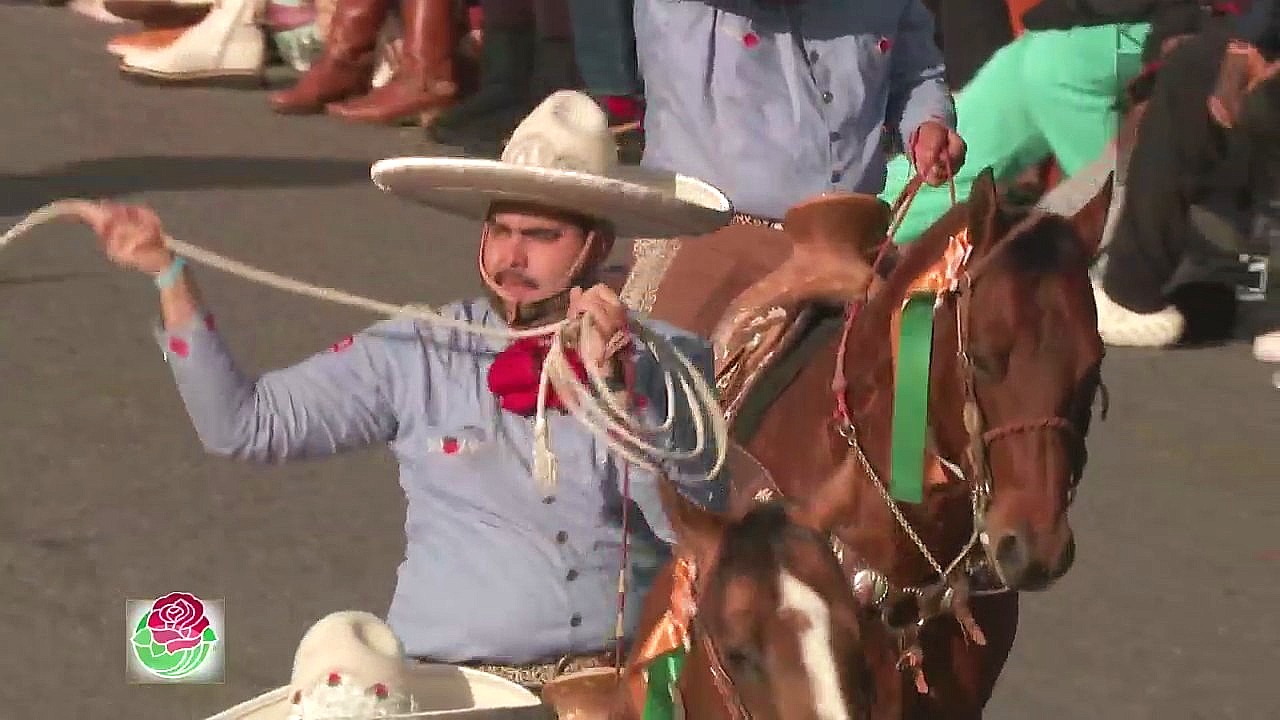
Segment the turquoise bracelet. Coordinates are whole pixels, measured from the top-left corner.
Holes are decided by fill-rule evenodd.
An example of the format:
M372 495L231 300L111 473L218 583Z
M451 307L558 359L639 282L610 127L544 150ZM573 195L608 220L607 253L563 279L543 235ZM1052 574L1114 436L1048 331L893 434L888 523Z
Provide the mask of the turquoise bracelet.
M173 286L177 281L186 263L185 257L177 256L167 269L155 276L155 283L158 288L163 289L167 289Z

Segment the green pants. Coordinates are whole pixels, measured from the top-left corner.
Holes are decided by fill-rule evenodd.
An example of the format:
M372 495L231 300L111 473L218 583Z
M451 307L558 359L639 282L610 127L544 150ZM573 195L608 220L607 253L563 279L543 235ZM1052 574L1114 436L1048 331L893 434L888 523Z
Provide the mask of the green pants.
M1047 157L1055 157L1065 176L1070 176L1098 157L1116 135L1120 120L1118 105L1124 88L1141 69L1140 53L1151 26L1144 23L1083 27L1060 31L1028 31L996 53L956 96L958 131L967 144L966 162L955 178L958 201L967 200L973 181L984 168L990 166L998 183L1008 182ZM948 187L922 187L894 239L897 244L911 243L951 207ZM886 187L880 198L893 204L913 174L908 158L899 154L888 165Z

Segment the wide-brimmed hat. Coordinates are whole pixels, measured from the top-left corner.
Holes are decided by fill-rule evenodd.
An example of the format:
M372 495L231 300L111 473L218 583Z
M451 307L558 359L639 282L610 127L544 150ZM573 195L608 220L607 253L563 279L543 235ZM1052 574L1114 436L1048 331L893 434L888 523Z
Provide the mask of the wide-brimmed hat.
M372 720L402 716L476 720L524 720L547 717L540 701L532 692L501 677L468 668L448 665L419 663L406 658L401 641L381 619L367 612L343 611L326 616L308 629L296 651L290 684L268 692L209 718L209 720Z
M693 177L619 165L615 137L609 132L607 116L595 101L581 92L565 90L552 94L527 116L514 131L499 161L448 157L401 157L382 160L372 165L372 180L383 190L459 216L483 220L494 200L534 203L612 222L620 237L662 238L708 234L731 221L732 205L719 189Z

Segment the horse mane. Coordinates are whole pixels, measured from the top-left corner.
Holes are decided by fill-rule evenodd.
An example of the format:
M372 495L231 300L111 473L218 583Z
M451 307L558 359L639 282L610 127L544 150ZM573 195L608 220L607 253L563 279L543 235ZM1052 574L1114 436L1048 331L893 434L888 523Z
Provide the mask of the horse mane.
M1088 262L1088 258L1075 238L1069 220L1057 214L1040 210L1008 208L1002 205L1001 212L1009 229L999 237L983 239L985 248L975 249L975 257L1001 254L1000 262L1007 263L1010 270L1020 274L1053 274L1073 267L1080 262ZM951 208L918 239L903 250L880 290L868 305L880 302L900 306L911 283L935 264L947 249L950 237L968 226L970 205L965 200Z
M970 200L952 206L916 240L899 251L880 288L859 312L859 322L854 323L849 342L850 349L856 354L860 347L877 359L878 370L872 371L872 365L864 365L859 374L865 377L868 372L891 371L890 341L888 335L892 316L902 306L911 283L941 260L952 236L970 225ZM996 230L1000 237L972 238L976 245L969 263L988 257L1008 271L1023 277L1042 277L1080 268L1081 263L1088 265L1088 256L1077 240L1069 219L1053 213L1033 209L1002 207Z

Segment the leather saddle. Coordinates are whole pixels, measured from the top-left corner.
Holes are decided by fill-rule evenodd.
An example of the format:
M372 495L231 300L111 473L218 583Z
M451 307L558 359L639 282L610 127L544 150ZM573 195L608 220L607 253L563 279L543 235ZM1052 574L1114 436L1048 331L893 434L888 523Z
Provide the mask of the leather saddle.
M766 371L793 348L807 324L804 319L816 305L839 306L864 299L872 282L874 257L885 237L890 215L890 206L874 196L847 193L817 196L788 210L781 233L786 237L791 250L780 264L737 294L730 302L711 334L721 406L731 424Z

